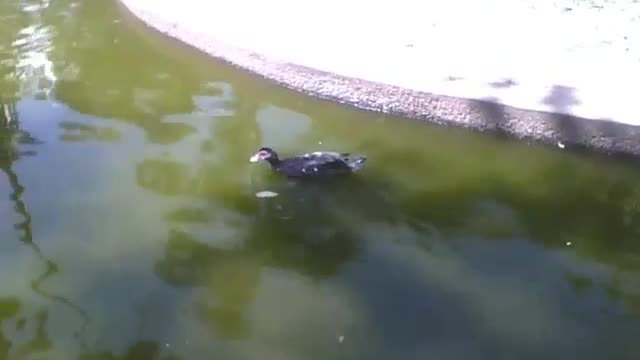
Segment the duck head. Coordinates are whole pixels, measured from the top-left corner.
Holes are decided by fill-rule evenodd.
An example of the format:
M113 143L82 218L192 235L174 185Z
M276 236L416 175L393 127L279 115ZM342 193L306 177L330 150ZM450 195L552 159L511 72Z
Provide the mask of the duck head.
M248 160L251 162L257 162L262 160L273 164L278 162L278 157L275 151L272 149L268 147L262 147Z

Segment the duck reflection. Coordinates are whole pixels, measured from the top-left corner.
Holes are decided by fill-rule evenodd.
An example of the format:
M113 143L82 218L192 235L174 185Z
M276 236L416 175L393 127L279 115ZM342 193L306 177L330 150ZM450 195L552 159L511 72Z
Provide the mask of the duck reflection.
M254 303L260 279L266 269L276 269L293 272L317 280L326 279L340 274L346 265L357 258L360 250L360 239L357 233L356 213L352 218L344 211L356 211L353 199L354 189L345 184L315 187L293 186L283 183L276 198L259 199L251 195L250 200L255 203L255 211L238 224L240 239L234 243L243 245L232 248L221 248L203 238L199 239L187 230L170 229L163 256L154 267L154 272L159 278L175 287L204 288L206 295L194 301L193 310L216 334L232 338L243 338L249 335L249 310ZM190 224L202 224L208 218L201 209L182 208L171 213L167 218L180 224L183 229ZM352 198L346 196L347 192L351 192Z

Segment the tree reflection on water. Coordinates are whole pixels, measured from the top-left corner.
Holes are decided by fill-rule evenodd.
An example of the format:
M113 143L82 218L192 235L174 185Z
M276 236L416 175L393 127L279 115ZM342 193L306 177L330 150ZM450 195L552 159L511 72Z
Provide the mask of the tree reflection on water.
M38 294L54 302L64 304L80 315L83 320L82 328L75 335L79 336L89 323L89 317L83 309L72 301L65 297L48 291L43 287L46 281L58 272L58 265L51 259L46 256L33 238L31 215L23 199L25 188L20 182L19 177L13 168L14 164L23 156L34 156L38 154L33 150L22 150L21 147L25 145L39 145L40 141L27 132L20 129L20 122L19 115L15 110L15 102L7 103L0 101L0 106L3 110L0 114L0 168L8 178L11 189L10 199L14 204L13 208L21 219L13 226L19 233L19 240L33 250L34 254L40 259L45 268L42 274L31 282L31 288ZM15 351L20 356L26 356L32 353L47 351L53 346L46 332L46 326L49 316L49 309L40 309L33 315L36 328L35 336L25 343L20 344ZM2 320L15 316L19 313L20 301L13 298L0 302L0 310L2 314ZM8 354L11 342L3 336L1 341ZM22 319L17 322L18 328L25 326L26 319Z

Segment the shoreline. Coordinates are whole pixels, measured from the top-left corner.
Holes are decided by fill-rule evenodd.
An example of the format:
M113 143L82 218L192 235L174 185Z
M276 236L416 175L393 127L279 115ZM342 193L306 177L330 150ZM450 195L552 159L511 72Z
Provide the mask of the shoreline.
M286 56L265 50L260 53L216 36L214 27L203 27L185 20L197 11L187 6L179 13L168 12L167 4L155 6L150 0L118 0L126 11L150 28L193 47L219 60L284 87L313 97L340 103L362 109L447 126L451 126L502 135L517 139L537 142L568 149L586 149L613 155L640 159L640 111L636 111L626 97L633 92L633 88L617 88L607 92L618 102L601 100L599 109L611 108L611 116L596 116L598 106L589 103L580 108L571 104L584 104L576 93L586 93L582 89L559 85L543 86L549 91L543 99L536 99L538 105L519 107L510 104L508 96L495 97L495 93L514 94L512 100L518 98L518 91L526 92L525 86L511 79L493 81L488 83L485 96L473 96L473 92L482 93L483 89L454 77L444 79L450 84L458 83L457 88L443 87L432 92L422 91L420 83L412 88L368 79L351 77L330 71L330 65L323 69L313 68L304 64L304 58L296 62L283 60ZM402 67L402 63L390 63L385 70L390 74ZM545 100L555 106L554 111L540 109ZM594 114L590 118L576 115L581 111L586 114L590 108ZM341 60L340 56L327 55L327 62ZM635 79L631 77L625 80L633 85ZM520 96L520 103L526 102L527 98ZM634 85L640 89L640 80ZM260 47L266 50L268 44Z

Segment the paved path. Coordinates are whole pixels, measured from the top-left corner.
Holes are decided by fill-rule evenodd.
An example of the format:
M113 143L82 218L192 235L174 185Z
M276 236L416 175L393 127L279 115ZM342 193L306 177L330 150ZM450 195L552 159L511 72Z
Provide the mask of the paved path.
M640 125L640 109L637 105L640 88L640 0L566 0L562 1L518 0L446 0L434 1L394 0L366 0L307 2L296 0L233 0L121 0L128 9L148 24L159 30L252 71L312 94L360 104L394 113L476 128L488 128L492 119L480 120L466 114L481 105L448 101L446 96L465 99L483 99L514 107L499 130L518 136L550 141L564 141L614 151L640 153L640 131L634 127L620 127L621 124ZM299 65L329 73L395 87L380 87L364 96L353 92L372 85L368 82L353 81L350 85L329 75L315 72L303 76L300 68L291 65ZM572 115L588 119L606 119L615 122L588 122L518 111L518 109L541 111ZM565 133L562 121L571 122L570 127L580 127L580 135ZM255 55L237 55L243 49ZM297 72L296 79L282 72ZM427 96L423 93L445 96Z

